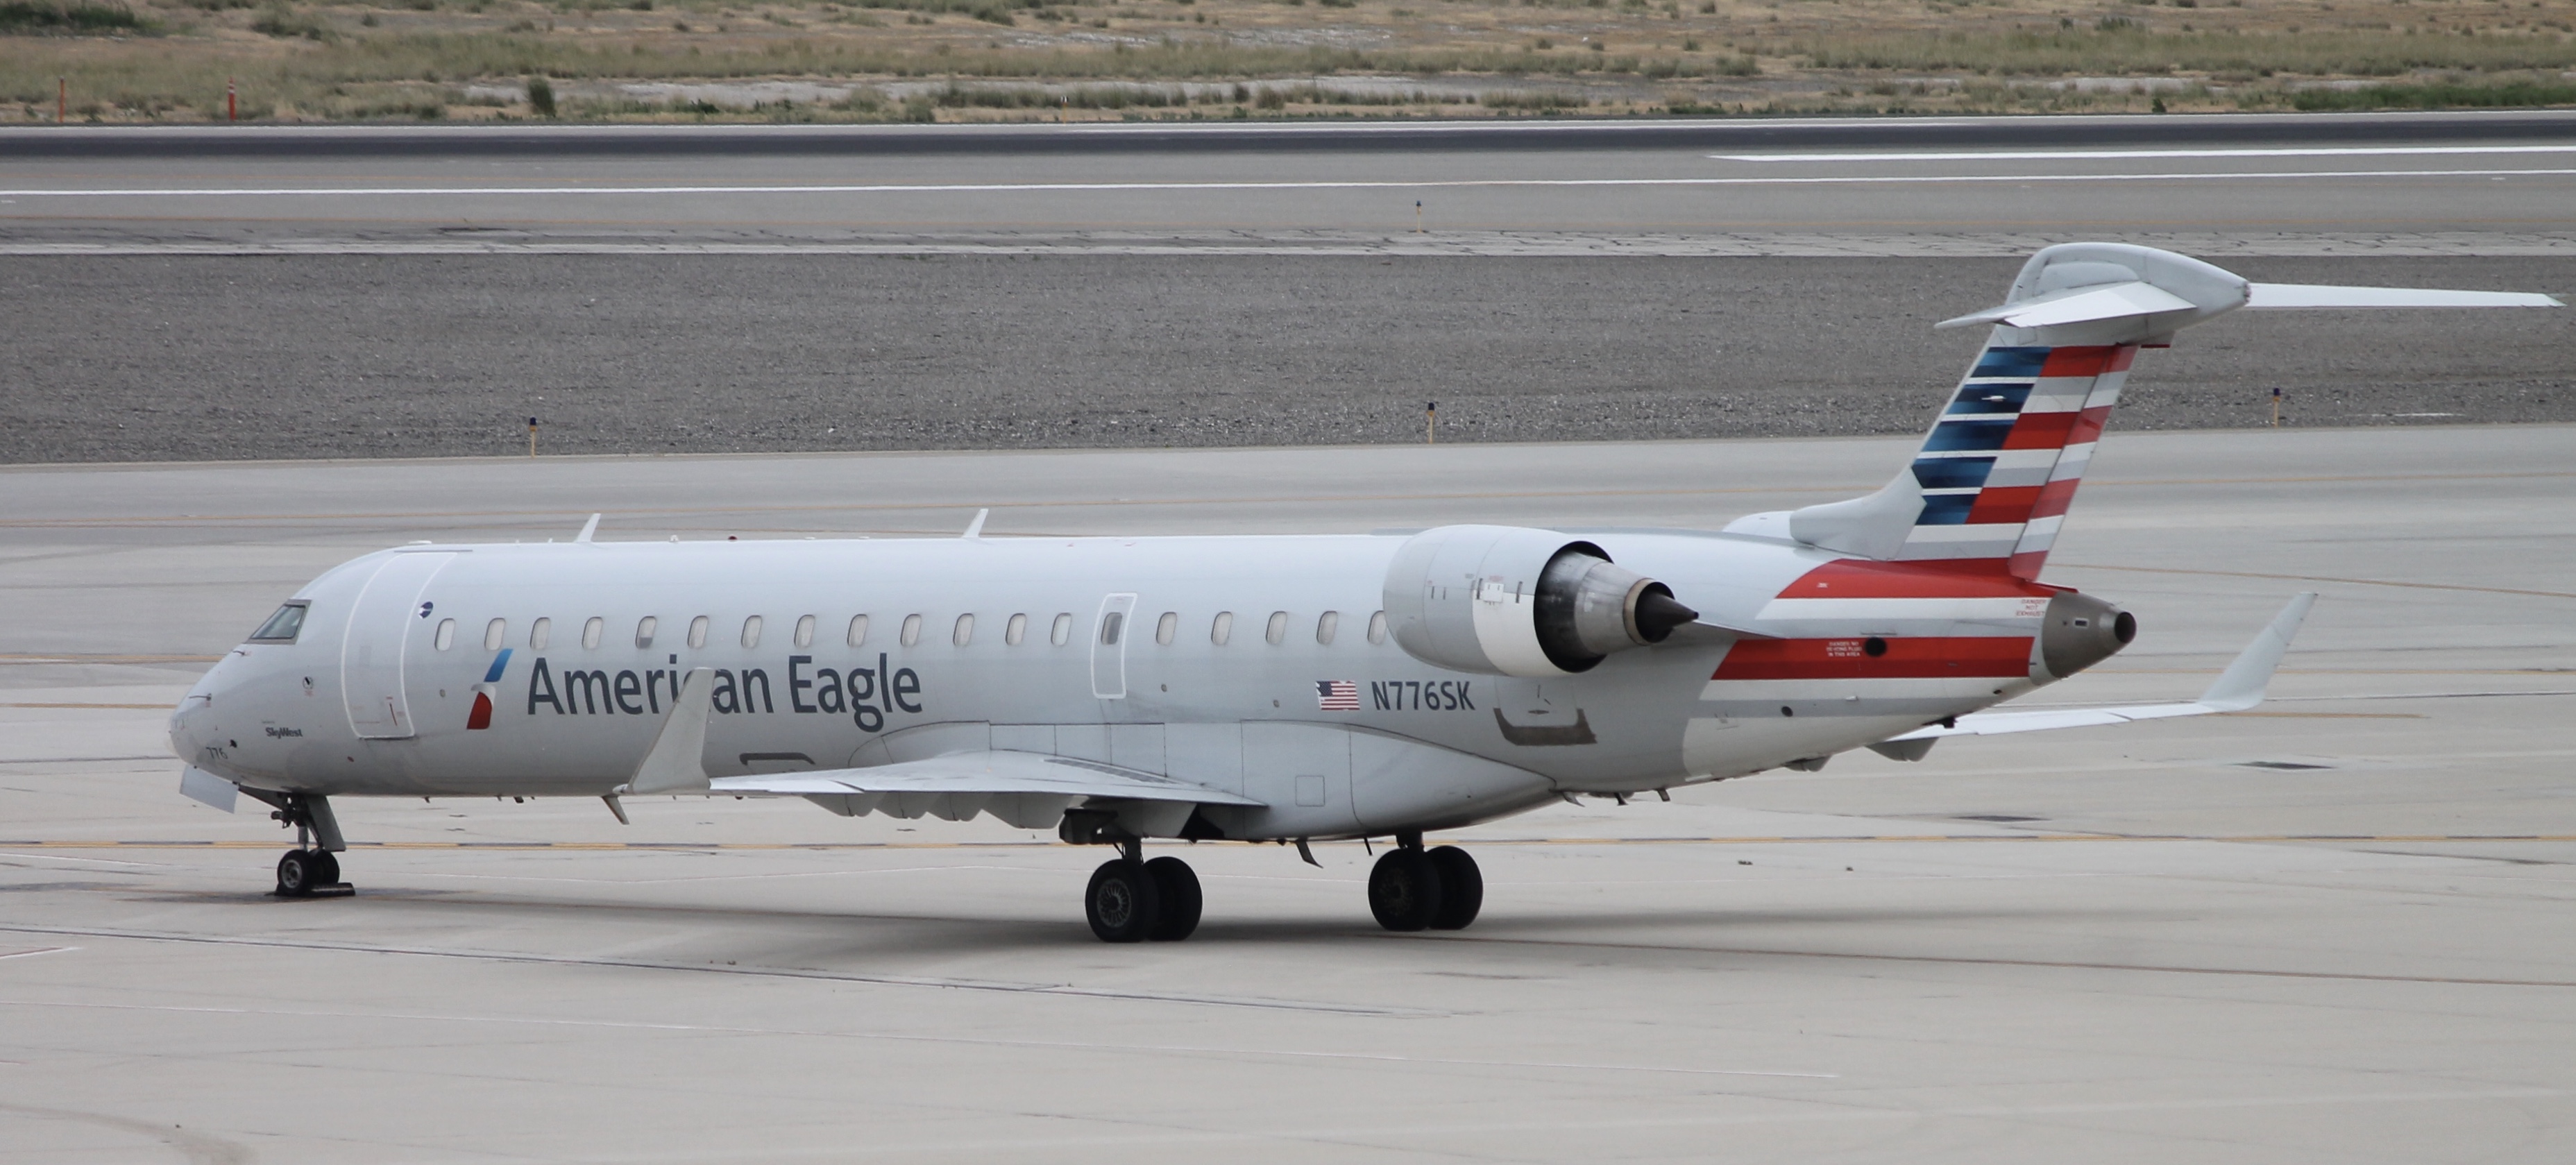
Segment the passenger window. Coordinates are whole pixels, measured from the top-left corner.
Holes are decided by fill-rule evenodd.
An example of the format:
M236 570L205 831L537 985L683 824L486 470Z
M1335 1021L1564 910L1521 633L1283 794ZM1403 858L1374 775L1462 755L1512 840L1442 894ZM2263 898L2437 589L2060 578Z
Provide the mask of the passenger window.
M686 638L687 646L693 649L703 648L707 640L711 621L708 616L701 615L692 619Z
M1053 646L1061 647L1066 645L1069 641L1073 618L1070 613L1060 613L1054 618L1051 628L1050 641Z
M846 645L854 648L863 646L867 638L869 627L869 616L865 614L857 614L851 620L846 635Z
M1217 613L1212 620L1210 638L1212 643L1219 646L1226 645L1229 641L1234 618L1233 612L1228 611Z
M1325 611L1318 618L1316 633L1316 640L1319 645L1331 645L1337 631L1339 614L1335 611Z
M1023 644L1028 620L1026 613L1014 613L1006 624L1004 643L1008 646L1017 646Z
M507 620L503 618L493 618L487 625L484 640L484 649L488 651L499 650L506 640Z
M545 650L550 640L551 619L542 617L534 620L530 628L529 647L533 650Z
M1167 612L1160 617L1156 627L1155 638L1157 644L1167 646L1173 642L1176 634L1178 619L1177 613Z
M596 649L602 641L604 629L604 617L591 617L585 622L581 637L581 644L586 649Z
M756 615L746 617L743 624L740 639L741 645L747 649L756 648L760 640L763 623L763 617Z
M1385 612L1381 610L1372 614L1367 631L1367 641L1373 645L1382 645L1386 640L1388 633L1388 625Z
M453 617L439 621L434 634L434 648L439 651L445 651L451 648L455 639L456 621Z
M914 646L918 643L923 620L920 614L911 614L906 617L901 627L899 641L901 645L908 648Z
M640 619L637 625L635 635L635 645L639 648L651 648L658 629L658 617L646 616Z
M296 639L308 608L306 603L287 603L282 606L249 637L251 642L291 643Z
M1101 623L1100 644L1113 646L1118 644L1123 627L1124 612L1111 611L1105 614Z
M1266 638L1268 643L1275 646L1283 643L1288 629L1289 615L1284 611L1276 611L1269 618L1266 630Z
M793 633L794 646L801 648L811 647L814 637L816 618L812 615L807 615L799 618Z
M971 644L975 620L974 616L970 613L959 615L952 630L952 641L955 646L963 647Z

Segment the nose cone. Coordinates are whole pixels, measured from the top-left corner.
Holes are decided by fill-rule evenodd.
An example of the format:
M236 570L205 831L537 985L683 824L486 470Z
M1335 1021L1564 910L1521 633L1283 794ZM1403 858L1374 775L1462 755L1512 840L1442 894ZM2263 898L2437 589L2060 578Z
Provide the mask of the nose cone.
M2041 663L2050 676L2061 680L2112 656L2134 639L2137 625L2134 616L2105 601L2067 590L2052 597L2045 617L2046 624L2041 637Z

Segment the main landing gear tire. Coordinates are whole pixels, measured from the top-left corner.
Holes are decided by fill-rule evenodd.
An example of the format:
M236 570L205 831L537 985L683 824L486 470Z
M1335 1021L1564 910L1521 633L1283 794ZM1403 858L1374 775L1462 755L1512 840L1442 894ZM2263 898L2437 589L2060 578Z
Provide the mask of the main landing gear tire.
M1442 909L1442 887L1438 869L1423 849L1403 845L1378 858L1368 881L1368 901L1374 917L1386 930L1400 932L1420 931L1432 925Z
M1160 913L1145 936L1154 941L1178 941L1188 938L1194 931L1200 920L1203 902L1200 884L1192 868L1176 856L1160 856L1145 862L1143 867L1154 883L1160 900Z
M1472 923L1480 912L1483 890L1479 866L1466 851L1456 846L1442 846L1429 850L1426 856L1438 875L1441 890L1439 904L1429 924L1430 929L1447 930L1463 929Z
M1095 935L1104 942L1119 943L1137 942L1152 935L1162 917L1162 896L1158 880L1145 863L1123 857L1101 864L1091 878L1085 896L1086 917ZM1194 927L1196 913L1193 909L1191 922Z
M310 897L317 888L337 882L336 862L327 851L297 849L288 851L279 860L276 871L277 883L275 893L281 897Z

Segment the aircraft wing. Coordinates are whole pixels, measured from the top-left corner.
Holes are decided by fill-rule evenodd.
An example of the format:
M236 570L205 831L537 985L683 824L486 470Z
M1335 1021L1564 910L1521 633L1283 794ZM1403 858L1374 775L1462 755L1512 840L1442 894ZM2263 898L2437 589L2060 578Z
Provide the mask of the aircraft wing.
M988 796L1030 794L1060 796L1073 799L1106 798L1260 807L1262 802L1179 779L1093 761L1006 750L965 752L880 766L721 778L708 782L709 792L736 795L830 796L916 794Z
M2250 710L2262 702L2269 682L2317 596L2313 591L2297 595L2198 698L2192 701L2137 705L1990 711L1960 716L1949 724L1935 724L1891 738L1884 743L1931 740L1951 736L2002 734L2126 723L2141 720Z

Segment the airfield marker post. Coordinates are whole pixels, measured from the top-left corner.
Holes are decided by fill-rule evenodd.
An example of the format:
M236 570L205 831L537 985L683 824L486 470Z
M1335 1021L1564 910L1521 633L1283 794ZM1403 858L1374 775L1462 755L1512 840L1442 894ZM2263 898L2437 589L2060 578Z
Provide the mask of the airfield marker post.
M2271 390L2272 415L2271 426L2277 428L2280 424L2283 393L2282 388L2276 385Z
M1436 444L1436 401L1427 401L1426 406L1426 444Z
M1425 233L1424 228L1424 217L1423 204L1421 200L1417 200L1416 204L1417 216L1417 222L1416 233Z
M226 99L228 122L237 121L237 95L235 79L228 76Z
M58 94L57 125L63 124L67 116L67 77L58 77Z
M537 457L538 439L538 418L532 416L528 420L528 456L532 458Z

